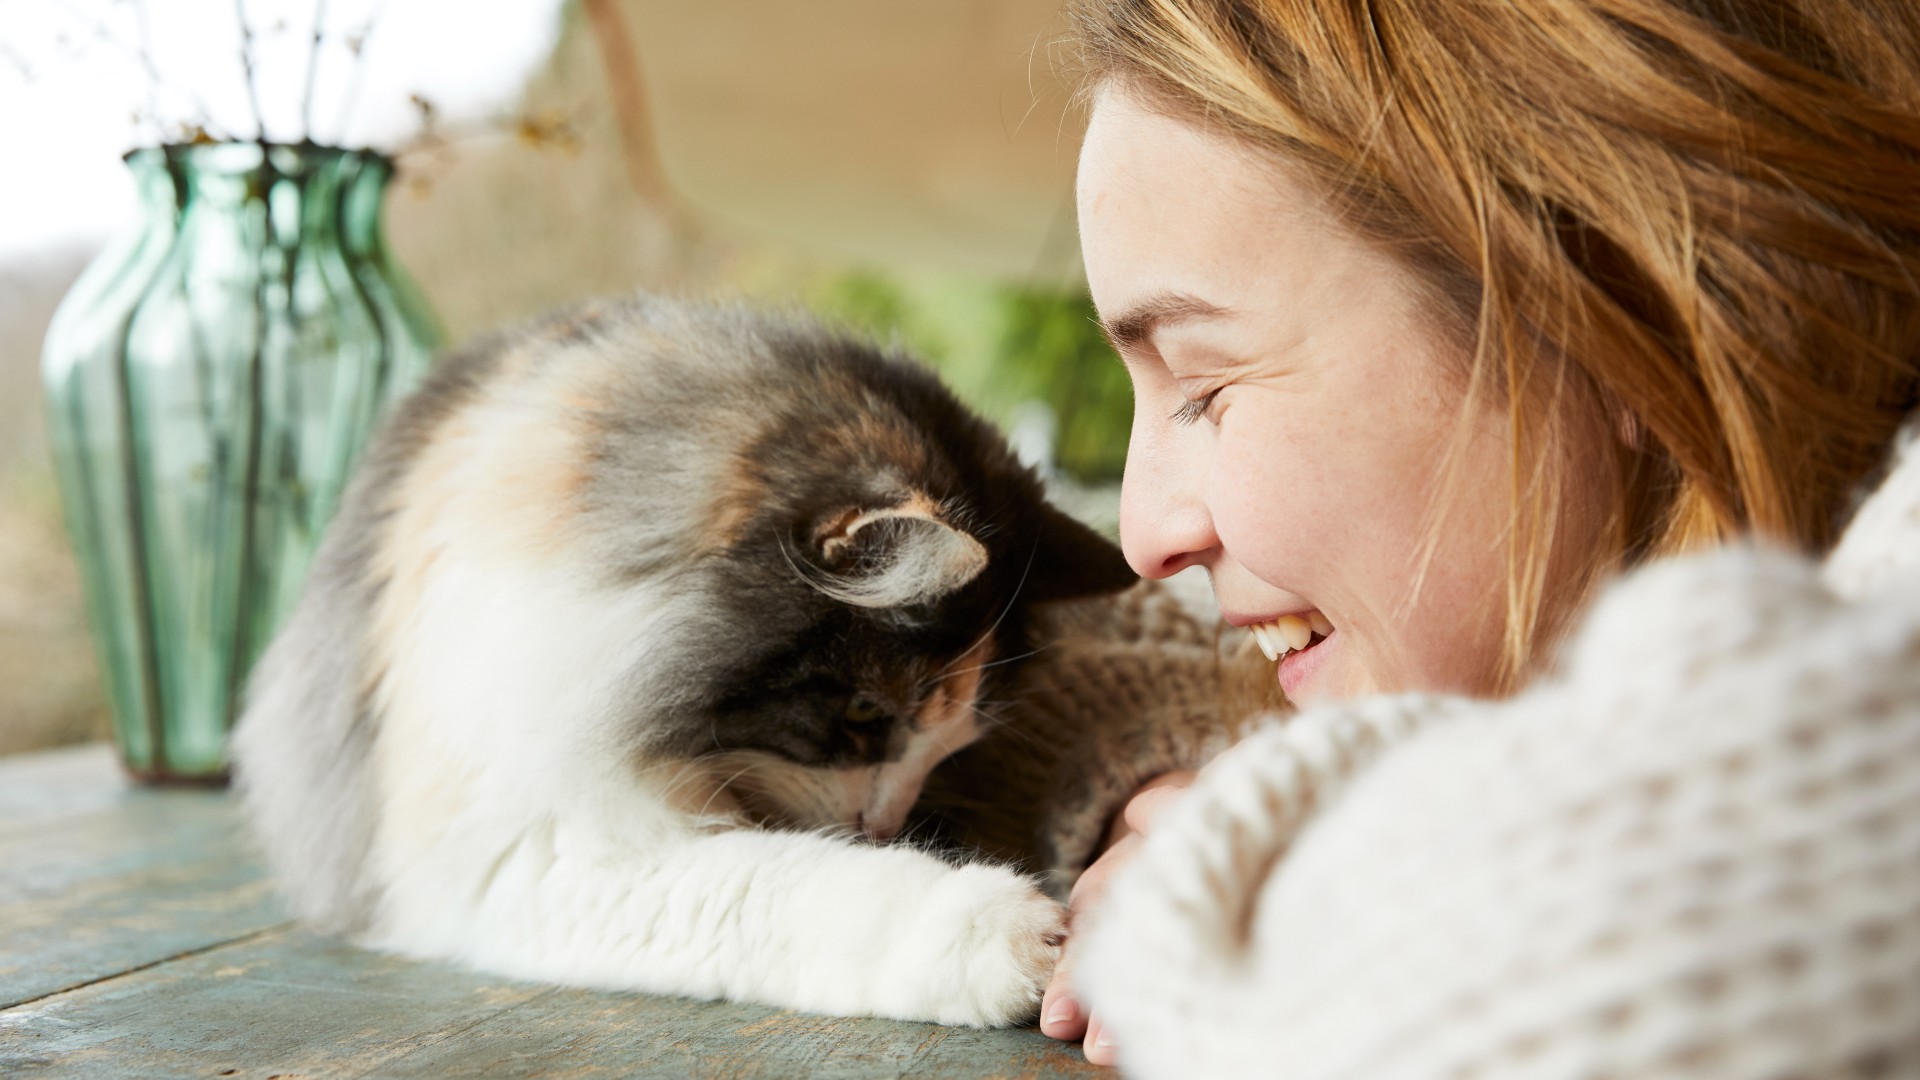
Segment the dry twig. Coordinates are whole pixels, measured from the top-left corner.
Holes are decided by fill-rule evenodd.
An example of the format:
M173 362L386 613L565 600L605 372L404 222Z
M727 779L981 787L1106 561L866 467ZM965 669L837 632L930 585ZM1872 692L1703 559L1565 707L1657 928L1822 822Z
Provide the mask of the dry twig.
M336 141L344 141L365 79L366 62L366 47L384 11L386 0L375 0L374 5L359 27L345 37L345 44L355 59L336 125Z
M127 56L139 65L147 76L150 117L164 140L168 136L160 114L159 93L173 86L162 77L154 58L148 14L144 0L128 0L134 13L140 36L139 44L129 42L106 23L62 0L43 0L46 6L77 23L98 42ZM188 87L180 87L193 103L199 115L176 125L180 131L206 133L220 131L214 124L212 108L198 91Z
M260 107L255 74L253 52L254 33L245 10L245 0L234 0L236 15L241 36L241 57L250 107L255 120L258 141L266 143L267 133L264 124L264 115Z
M324 29L327 6L326 0L316 0L302 107L302 140L309 143L313 142L312 114L316 76L324 38Z

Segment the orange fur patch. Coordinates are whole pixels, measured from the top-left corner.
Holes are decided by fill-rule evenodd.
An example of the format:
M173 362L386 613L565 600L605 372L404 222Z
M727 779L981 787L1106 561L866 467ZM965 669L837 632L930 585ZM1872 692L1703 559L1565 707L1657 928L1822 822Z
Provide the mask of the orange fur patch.
M743 455L732 456L711 506L711 515L701 531L708 550L722 550L734 547L744 536L746 527L766 500L766 486L755 462Z
M577 500L587 481L580 448L581 428L555 420L572 414L559 403L567 395L581 392L515 351L478 397L460 404L430 432L407 472L387 495L388 530L369 568L384 585L369 631L371 650L383 675L374 699L381 710L393 708L387 663L408 656L435 579L450 562L517 565L550 561L567 542ZM403 836L383 825L383 851L427 850L469 795L467 779L445 761L431 776L419 774L417 762L441 760L430 726L404 720L382 725L375 751L383 794L395 810L388 821L409 823Z
M915 717L915 727L920 729L953 721L956 713L971 714L977 697L984 668L993 661L994 650L990 634L947 667L947 674L938 681Z

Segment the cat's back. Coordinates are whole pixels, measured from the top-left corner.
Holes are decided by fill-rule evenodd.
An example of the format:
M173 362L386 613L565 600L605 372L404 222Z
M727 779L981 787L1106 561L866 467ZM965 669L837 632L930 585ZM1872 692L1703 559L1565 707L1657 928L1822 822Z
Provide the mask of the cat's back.
M363 929L372 907L371 884L361 860L372 847L378 794L371 764L379 717L374 701L381 667L370 632L390 580L394 527L418 481L419 470L459 434L469 412L512 390L516 366L522 377L538 365L538 338L527 329L490 335L442 357L423 384L393 408L365 449L337 512L324 534L293 612L254 668L231 746L235 781L254 831L288 899L302 918L325 932Z
M422 617L452 590L534 573L616 584L657 578L760 527L784 496L822 478L872 474L855 460L883 454L924 473L932 444L921 429L972 422L948 409L930 375L798 319L642 296L580 305L446 355L421 387L397 406L370 444L320 547L298 606L255 670L234 743L236 780L269 859L300 915L325 930L362 927L376 899L366 861L381 818L405 815L382 804L381 737L420 680L456 677L448 662L424 663ZM423 737L400 726L386 742ZM443 633L430 647L444 651L456 636Z

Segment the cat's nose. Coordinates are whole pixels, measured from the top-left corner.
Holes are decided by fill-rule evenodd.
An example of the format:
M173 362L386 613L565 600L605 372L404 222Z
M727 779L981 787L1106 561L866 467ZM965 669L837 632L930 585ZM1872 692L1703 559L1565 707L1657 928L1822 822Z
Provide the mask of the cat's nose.
M883 824L869 825L863 812L858 812L856 816L856 829L868 839L878 843L885 843L891 841L898 833L899 829L898 825L889 825Z

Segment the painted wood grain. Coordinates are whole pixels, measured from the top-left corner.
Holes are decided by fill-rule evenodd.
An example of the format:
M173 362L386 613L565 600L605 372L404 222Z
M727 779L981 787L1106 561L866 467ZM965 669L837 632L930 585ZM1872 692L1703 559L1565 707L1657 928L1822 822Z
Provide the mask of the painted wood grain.
M0 837L31 831L41 821L91 809L100 809L115 804L125 787L113 750L106 744L93 744L29 754L0 756Z
M22 768L21 759L9 759L0 776L1 804L23 809L24 821L11 818L0 832L0 1008L251 934L287 920L258 863L246 850L232 802L224 793L197 790L157 791L126 786L105 747L90 754L52 754L44 774Z
M446 966L371 953L296 931L273 932L0 1013L0 1075L32 1069L106 1078L188 1075L247 1078L470 1077L726 1077L730 1078L1029 1077L1093 1075L1076 1051L1030 1031L982 1031L878 1020L813 1017L765 1008L505 982Z
M524 984L363 950L291 928L245 844L230 797L220 792L129 789L103 747L0 761L0 1076L315 1078L402 1077L742 1077L1041 1077L1097 1075L1077 1051L1029 1031L982 1031L878 1020L814 1017L766 1008Z

